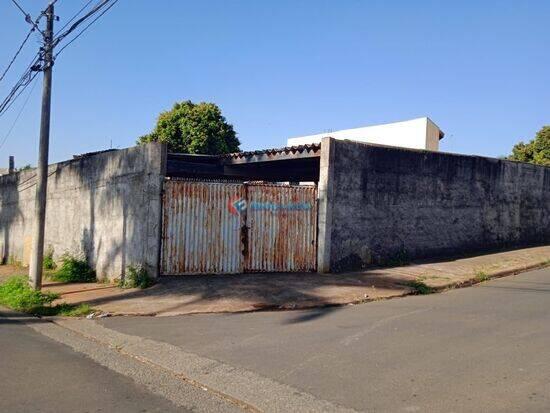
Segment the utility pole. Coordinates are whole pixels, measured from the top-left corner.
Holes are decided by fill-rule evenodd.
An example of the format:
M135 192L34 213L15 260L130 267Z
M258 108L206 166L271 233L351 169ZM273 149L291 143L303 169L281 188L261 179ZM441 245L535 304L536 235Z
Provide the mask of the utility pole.
M40 290L42 285L42 276L45 226L47 187L50 122L51 92L52 82L53 50L53 39L54 7L51 3L46 10L45 14L47 19L46 28L44 35L44 61L43 72L44 70L41 115L39 151L37 169L37 177L34 220L32 247L29 275L32 287L36 290Z

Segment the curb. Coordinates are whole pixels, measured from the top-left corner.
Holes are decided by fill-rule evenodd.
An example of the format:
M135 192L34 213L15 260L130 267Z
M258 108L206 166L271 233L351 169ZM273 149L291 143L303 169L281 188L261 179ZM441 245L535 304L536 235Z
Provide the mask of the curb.
M372 302L397 299L409 296L424 295L414 290L414 288L405 283L397 285L403 287L402 293L386 297L368 298L364 298L343 303L324 303L320 304L304 303L281 304L261 303L254 304L253 308L248 308L231 311L232 310L208 311L197 311L179 314L175 314L163 315L162 311L158 312L140 313L129 313L119 312L111 313L110 316L118 317L131 316L135 317L148 316L158 317L161 316L186 316L206 314L241 314L262 312L308 310L318 308L329 308L365 304ZM433 291L427 294L441 293L455 289L470 287L490 280L518 274L529 271L539 269L550 267L550 262L546 260L533 264L525 265L506 269L487 274L487 279L479 281L475 279L475 275L470 279L463 281L437 286L425 285Z
M550 262L547 260L535 264L531 264L519 267L497 271L493 273L487 274L487 279L483 280L477 280L474 278L467 280L442 286L432 287L428 285L433 291L433 293L438 293L460 288L464 288L476 285L491 280L519 274L529 271L550 267ZM413 292L413 293L407 295L419 295Z
M398 284L403 287L402 293L387 297L370 298L356 300L345 303L329 303L317 305L313 304L300 305L299 303L292 307L285 304L278 305L276 304L258 304L252 309L247 309L232 311L224 311L196 312L184 314L179 314L180 316L189 315L212 314L241 314L258 312L279 311L287 311L306 310L316 308L326 308L339 307L364 304L371 302L391 300L416 295L421 295L411 287L405 284ZM488 275L488 280L478 281L474 278L464 281L436 287L432 287L428 285L433 291L432 293L439 293L455 289L468 287L485 282L490 280L518 274L528 271L550 267L550 262L547 260L541 262L499 271ZM130 314L115 313L113 316L125 316ZM131 316L141 316L147 314L131 314ZM159 316L159 313L155 313L154 316Z
M277 381L249 370L195 354L168 343L123 333L103 326L91 320L50 320L56 326L116 351L120 354L167 372L185 382L238 406L245 411L256 412L306 411L310 412L327 411L338 413L356 413L356 410L322 399L303 390Z
M173 400L173 395L164 393L158 389L151 388L151 384L138 373L136 377L127 374L124 362L117 360L106 364L105 357L109 354L116 354L140 365L142 372L156 371L171 377L173 381L192 387L200 397L207 392L212 397L236 408L240 411L275 413L283 411L353 413L358 413L355 410L313 395L304 390L285 384L251 371L192 353L173 345L163 342L126 334L104 327L92 320L57 318L41 318L0 307L0 316L17 317L22 324L51 339L89 357L96 362L143 385L153 393L157 393L190 411L219 411L219 406L213 409L212 402L200 409L195 410L196 406L188 406L189 401ZM91 352L89 347L93 347L95 351ZM35 320L43 320L39 324Z

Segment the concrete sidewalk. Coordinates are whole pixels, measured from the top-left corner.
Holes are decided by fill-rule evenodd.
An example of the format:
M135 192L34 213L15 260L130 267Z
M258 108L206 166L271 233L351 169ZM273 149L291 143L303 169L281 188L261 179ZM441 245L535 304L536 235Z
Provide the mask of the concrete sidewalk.
M238 312L268 309L294 309L358 303L413 294L421 291L435 291L469 285L492 278L507 275L550 264L550 245L436 262L417 263L400 267L371 269L367 271L338 274L288 273L274 273L227 275L161 277L158 284L144 290L135 289L123 290L115 286L106 284L46 284L44 289L62 294L59 301L71 303L87 303L101 311L119 315L157 315L161 316L219 312ZM8 270L0 268L0 274L6 274Z
M98 284L62 285L50 286L49 289L62 294L61 300L72 303L87 302L101 311L115 314L174 315L197 313L250 311L264 309L293 309L363 302L406 295L417 292L411 283L422 283L429 288L442 289L465 285L550 263L550 246L545 246L440 262L416 264L400 267L375 269L361 272L322 275L309 273L287 274L248 274L225 276L193 276L163 277L157 285L145 290L122 290L113 286Z

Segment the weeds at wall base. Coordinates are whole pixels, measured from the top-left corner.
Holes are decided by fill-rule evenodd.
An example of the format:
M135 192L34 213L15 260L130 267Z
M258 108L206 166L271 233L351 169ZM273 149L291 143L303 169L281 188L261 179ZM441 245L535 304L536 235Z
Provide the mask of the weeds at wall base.
M46 270L54 270L57 266L55 262L53 257L54 251L52 247L48 247L44 254L43 263L43 268Z
M410 257L407 251L403 248L400 251L385 261L383 266L388 267L397 267L410 265L411 261Z
M31 313L31 314L43 316L54 316L77 317L84 317L96 311L88 304L77 304L79 305L65 303L61 303L54 306L46 306L42 307Z
M64 254L61 258L61 265L58 270L50 275L50 280L62 282L96 282L96 277L95 272L89 265L85 258L68 254Z
M491 278L485 271L479 270L481 271L476 271L475 274L474 281L478 283L490 280Z
M154 280L150 277L147 271L141 266L129 266L127 268L125 276L119 280L118 284L120 288L139 288L143 289L148 287L154 284Z
M436 291L437 290L427 285L424 282L416 280L415 281L411 281L406 284L407 286L412 288L413 289L415 294L423 295L435 293Z
M35 315L48 316L84 316L94 311L88 304L82 304L78 305L63 303L52 305L52 302L60 297L56 293L33 290L28 283L28 278L25 276L13 276L0 285L0 304L17 311Z

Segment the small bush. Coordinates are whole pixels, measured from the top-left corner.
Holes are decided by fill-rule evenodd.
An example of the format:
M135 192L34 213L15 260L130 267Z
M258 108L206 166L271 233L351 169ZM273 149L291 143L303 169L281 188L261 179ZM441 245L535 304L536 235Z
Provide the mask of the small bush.
M57 294L49 292L44 292L33 290L28 283L28 279L24 276L16 276L10 278L0 285L0 303L15 310L32 313L38 311L46 305L50 305L58 296Z
M45 252L43 260L43 268L47 270L52 270L56 268L57 266L53 258L54 250L50 246Z
M475 281L478 282L482 282L486 281L490 279L490 276L485 272L481 270L475 272Z
M406 266L410 264L411 260L409 255L407 251L403 248L401 248L396 254L386 260L385 265L385 266L389 267L393 267Z
M61 303L54 306L46 306L40 307L35 309L32 313L36 315L47 316L55 316L78 317L83 317L95 311L88 304L75 304Z
M15 276L10 278L0 285L0 304L15 310L36 315L49 316L54 316L58 315L79 317L88 315L94 311L88 304L72 304L62 303L52 306L51 304L55 299L60 298L58 294L50 292L45 292L33 290L29 284L26 276Z
M412 281L406 284L410 287L414 289L414 293L422 295L431 294L435 292L434 288L431 287L425 284L424 282L416 280L417 281Z
M95 273L92 268L88 264L86 259L68 254L64 254L61 258L61 267L51 276L51 280L63 282L94 282L96 279Z
M149 276L147 271L141 266L128 266L125 277L123 277L119 283L120 288L140 288L144 289L150 286L154 283L153 279Z
M79 317L86 316L91 313L95 311L89 304L85 304L74 305L63 303L56 307L61 307L57 314L62 316Z

